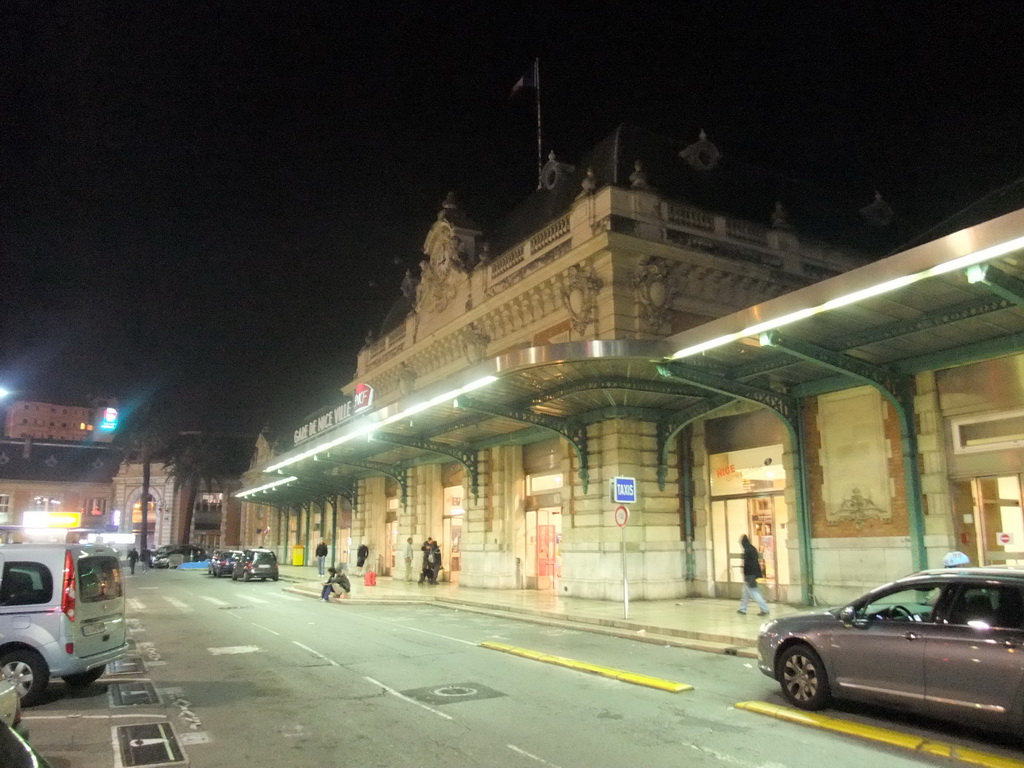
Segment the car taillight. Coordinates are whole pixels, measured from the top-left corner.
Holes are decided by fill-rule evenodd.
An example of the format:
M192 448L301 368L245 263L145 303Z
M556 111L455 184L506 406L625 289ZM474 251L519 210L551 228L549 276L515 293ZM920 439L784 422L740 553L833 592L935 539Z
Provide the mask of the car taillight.
M65 557L65 563L63 576L61 608L62 612L67 616L70 621L75 621L76 592L76 566L70 550L67 550Z

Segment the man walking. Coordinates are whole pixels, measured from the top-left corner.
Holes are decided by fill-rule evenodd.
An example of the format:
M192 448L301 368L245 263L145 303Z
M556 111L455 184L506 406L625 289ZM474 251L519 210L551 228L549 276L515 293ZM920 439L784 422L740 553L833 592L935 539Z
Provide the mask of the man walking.
M413 538L409 537L403 547L403 556L405 568L405 582L409 583L411 581L413 554Z
M328 552L328 548L325 542L322 539L315 549L315 554L317 558L318 568L318 572L320 576L325 576L325 563Z
M136 548L134 546L127 554L128 563L129 563L130 574L134 575L135 571L136 565L139 559L139 554Z

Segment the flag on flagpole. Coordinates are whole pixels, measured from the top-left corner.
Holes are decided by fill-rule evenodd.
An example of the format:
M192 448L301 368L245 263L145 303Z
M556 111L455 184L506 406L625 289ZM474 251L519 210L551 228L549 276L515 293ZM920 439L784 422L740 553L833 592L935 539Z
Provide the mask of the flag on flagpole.
M526 73L524 73L514 85L510 94L510 98L514 96L522 90L529 88L536 88L537 84L536 80L535 67L531 67Z

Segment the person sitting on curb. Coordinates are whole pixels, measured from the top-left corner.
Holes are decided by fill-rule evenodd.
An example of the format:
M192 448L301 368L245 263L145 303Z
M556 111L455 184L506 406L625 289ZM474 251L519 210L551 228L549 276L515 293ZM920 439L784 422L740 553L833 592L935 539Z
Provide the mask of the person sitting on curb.
M343 569L337 569L332 567L328 569L330 575L329 579L323 586L321 597L324 602L329 602L332 594L339 593L339 599L348 598L351 591L351 584Z

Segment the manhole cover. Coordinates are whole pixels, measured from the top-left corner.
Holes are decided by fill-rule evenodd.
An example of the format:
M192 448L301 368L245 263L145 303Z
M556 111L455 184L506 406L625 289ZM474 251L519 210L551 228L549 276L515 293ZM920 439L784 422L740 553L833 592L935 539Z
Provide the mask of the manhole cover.
M483 685L471 682L452 684L443 684L403 691L403 695L426 704L436 705L474 701L502 697L507 695Z
M160 723L139 725L121 726L114 728L116 742L120 753L121 765L127 768L141 768L145 766L162 766L185 762L185 757L169 724Z
M141 674L145 672L145 668L141 658L137 656L126 656L107 665L106 676L130 675Z
M150 682L119 682L108 685L113 707L119 707L160 704L160 698Z

